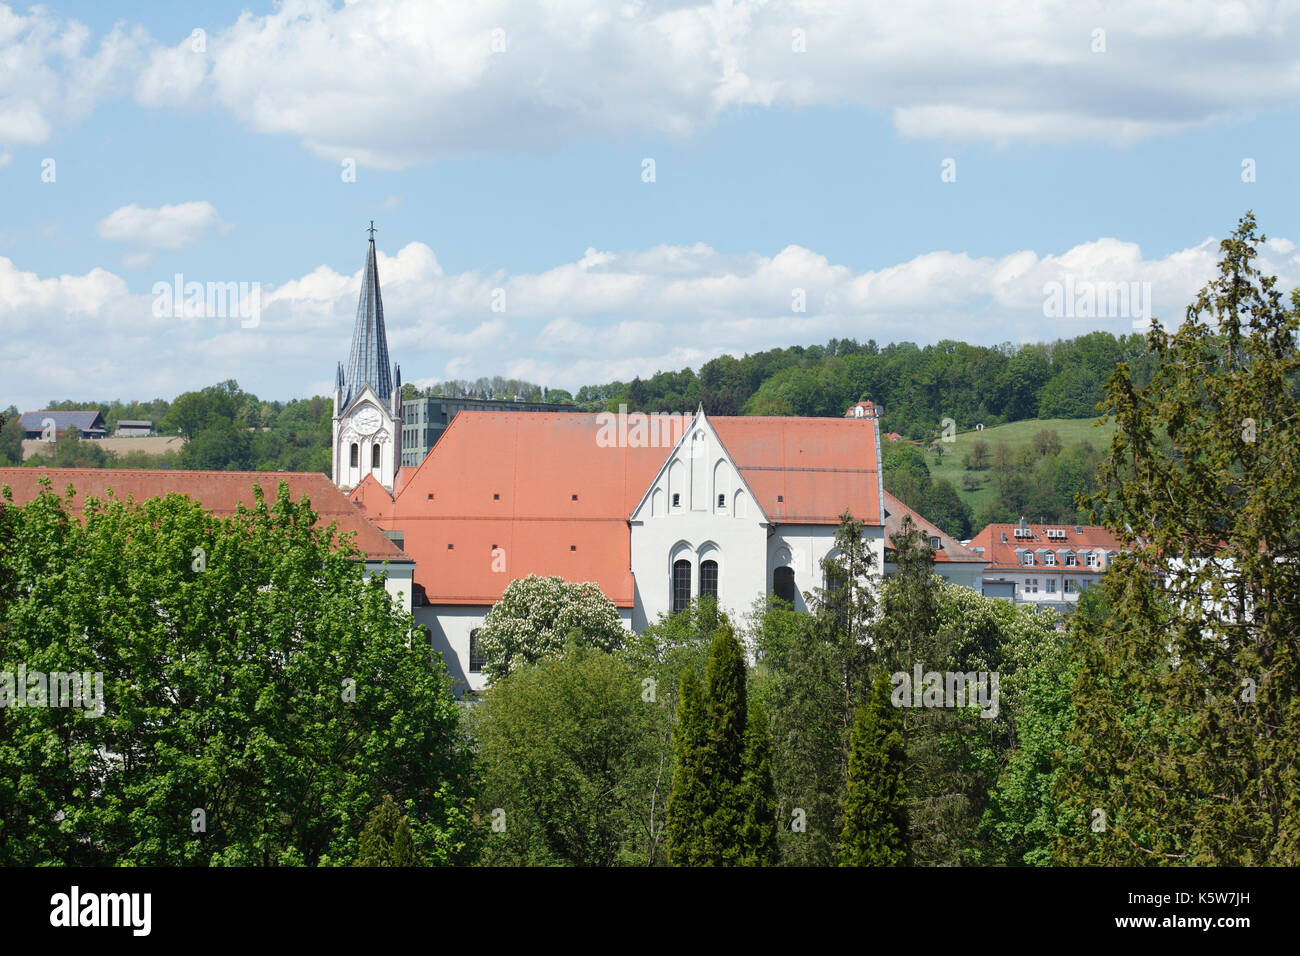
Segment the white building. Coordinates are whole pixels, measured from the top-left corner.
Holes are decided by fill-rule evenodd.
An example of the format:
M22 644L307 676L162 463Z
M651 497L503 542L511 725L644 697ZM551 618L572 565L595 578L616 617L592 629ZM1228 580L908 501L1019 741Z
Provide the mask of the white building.
M617 608L627 627L638 630L703 594L713 595L733 618L743 617L757 599L772 592L804 610L804 593L825 586L820 562L834 553L834 534L846 509L865 524L865 536L883 567L884 531L877 420L865 418L825 419L739 417L711 418L701 410L665 429L628 427L604 415L575 413L461 412L417 470L399 475L397 495L390 495L377 480L365 479L350 496L379 527L400 533L405 554L415 561L416 620L427 626L457 679L474 689L484 686L472 634L512 580L534 574L596 583Z
M1073 606L1085 590L1096 582L1114 557L1126 549L1116 537L1101 526L1031 525L1022 520L1017 524L990 524L969 542L968 548L988 561L983 577L983 592L986 596L1010 598L1014 601L1065 610Z

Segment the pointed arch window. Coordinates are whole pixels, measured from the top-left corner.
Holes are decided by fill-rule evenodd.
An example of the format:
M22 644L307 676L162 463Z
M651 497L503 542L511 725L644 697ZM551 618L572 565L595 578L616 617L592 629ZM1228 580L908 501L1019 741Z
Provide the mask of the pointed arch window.
M673 563L672 594L672 612L676 613L684 609L689 605L691 597L691 565L690 561L683 559Z
M795 600L795 577L793 569L787 566L775 568L773 575L773 591L776 596L792 604Z
M359 445L356 443L352 443L350 447L350 466L354 468L359 467Z
M718 565L716 561L706 560L700 564L700 583L699 592L701 597L706 596L716 599L718 595Z
M372 446L372 459L371 468L376 469L380 468L381 457L380 444L375 442Z

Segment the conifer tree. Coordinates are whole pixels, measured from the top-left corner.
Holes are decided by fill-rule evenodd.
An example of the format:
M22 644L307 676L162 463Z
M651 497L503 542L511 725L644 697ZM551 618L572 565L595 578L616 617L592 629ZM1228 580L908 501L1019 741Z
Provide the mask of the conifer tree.
M408 867L418 865L412 835L406 820L391 796L386 794L381 802L372 812L360 838L358 856L354 865L364 867Z
M680 683L676 725L673 732L673 770L672 785L666 807L666 851L669 864L676 866L698 865L703 845L703 815L708 804L706 767L702 762L705 731L704 704L699 680L693 668L685 668Z
M704 842L699 862L703 865L736 865L741 857L740 835L744 816L744 795L741 788L744 766L747 710L746 667L744 651L729 622L724 619L714 638L706 674L705 707L706 730L701 760L707 774L706 790L709 802L704 817Z
M907 864L909 857L908 801L904 774L906 761L901 712L890 701L890 681L882 670L874 682L869 700L858 709L851 739L843 832L840 844L840 862L842 866L901 866Z
M1153 323L1147 342L1159 365L1152 381L1142 386L1121 362L1110 380L1103 410L1118 422L1109 457L1099 469L1097 494L1084 503L1130 547L1102 577L1111 613L1102 621L1078 619L1075 644L1080 675L1074 691L1070 758L1054 788L1068 824L1055 849L1058 862L1099 864L1300 865L1300 637L1300 537L1294 517L1300 507L1300 399L1295 388L1300 371L1300 291L1293 291L1286 309L1275 277L1263 275L1254 263L1264 239L1249 212L1221 248L1218 272L1187 310L1185 322L1171 335Z
M778 857L777 832L777 804L771 766L771 742L767 714L760 704L752 706L747 723L744 768L742 784L744 814L741 833L742 865L751 866L775 865Z

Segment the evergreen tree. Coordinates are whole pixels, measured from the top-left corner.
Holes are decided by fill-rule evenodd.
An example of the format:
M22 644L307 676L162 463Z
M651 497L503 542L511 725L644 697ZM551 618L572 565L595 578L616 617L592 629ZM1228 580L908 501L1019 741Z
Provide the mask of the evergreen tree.
M1294 518L1299 505L1300 400L1294 387L1300 372L1300 291L1293 291L1286 309L1275 278L1262 275L1253 262L1264 239L1249 212L1222 244L1218 272L1189 307L1183 325L1171 336L1154 324L1146 341L1160 364L1145 387L1120 362L1109 382L1104 411L1119 424L1088 508L1134 550L1118 558L1102 579L1111 613L1101 621L1079 619L1076 645L1080 676L1074 691L1073 757L1056 782L1056 792L1074 826L1057 844L1059 862L1109 864L1298 865L1300 858L1300 608L1293 597L1300 588L1300 536Z
M355 865L362 867L408 867L418 865L412 835L405 817L398 808L391 795L386 794L381 802L372 812L359 840L359 850Z
M843 830L840 846L840 863L844 866L901 866L907 864L909 856L908 798L905 777L906 752L903 739L901 711L890 703L890 678L881 670L875 681L868 702L858 709L851 739Z
M777 830L777 806L772 774L771 757L772 746L766 712L760 704L755 704L750 711L746 732L744 771L742 782L744 816L741 835L742 865L751 866L775 865L778 857Z
M701 757L707 776L708 807L704 819L704 842L699 862L704 865L734 865L739 862L742 850L740 838L744 817L744 796L741 786L744 770L747 707L746 666L744 651L730 624L725 619L714 638L707 670L704 709L706 726Z
M703 816L708 805L706 782L707 767L702 761L706 729L704 707L699 679L694 670L688 667L683 672L680 684L676 726L673 733L673 781L666 808L666 851L669 864L676 866L698 865L703 844Z

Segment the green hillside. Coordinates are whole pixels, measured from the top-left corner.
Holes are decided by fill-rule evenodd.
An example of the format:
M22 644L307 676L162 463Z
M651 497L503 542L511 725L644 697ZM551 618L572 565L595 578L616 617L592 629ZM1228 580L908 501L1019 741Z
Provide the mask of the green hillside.
M1085 441L1104 454L1108 448L1116 427L1114 421L1098 426L1096 418L1082 419L1029 419L988 428L981 431L971 430L956 433L954 442L940 442L943 452L941 456L929 451L924 455L933 479L948 479L974 514L979 516L993 500L996 494L992 468L968 470L963 463L975 441L983 439L991 448L1003 442L1015 450L1032 444L1035 435L1044 430L1055 431L1065 449ZM972 483L978 483L974 490L966 486Z

